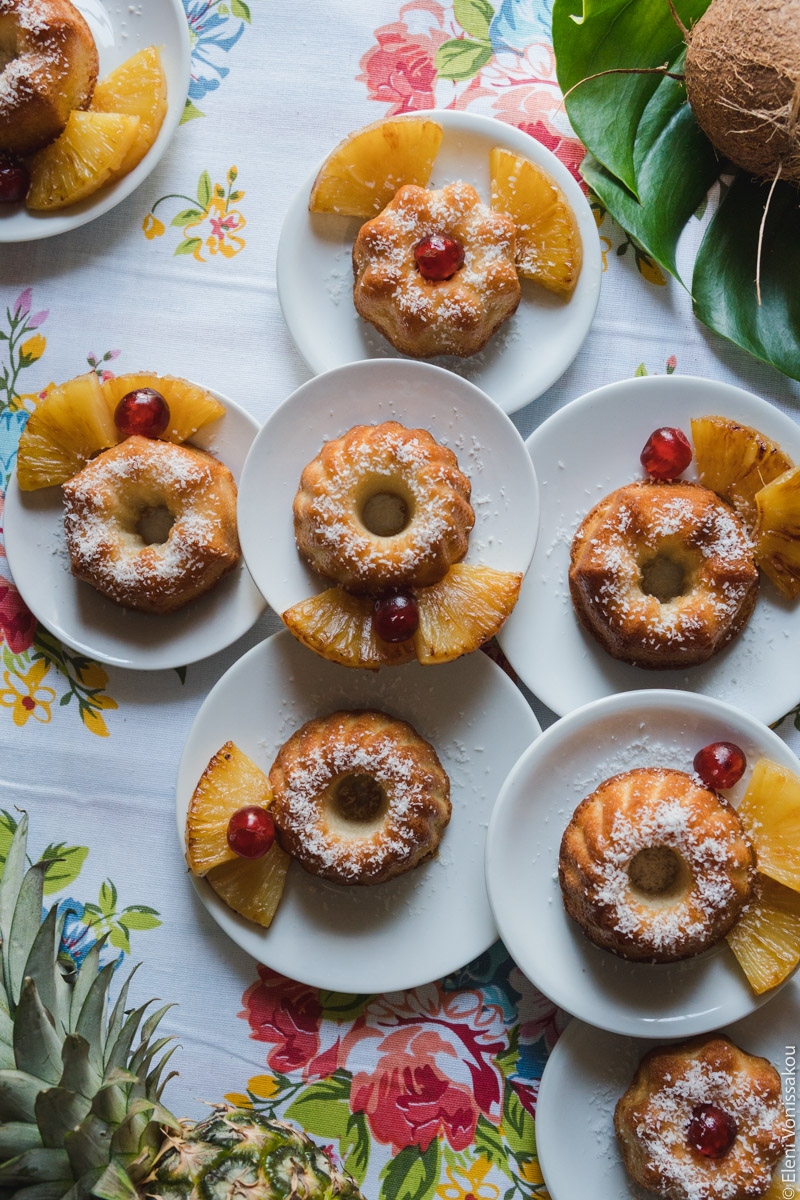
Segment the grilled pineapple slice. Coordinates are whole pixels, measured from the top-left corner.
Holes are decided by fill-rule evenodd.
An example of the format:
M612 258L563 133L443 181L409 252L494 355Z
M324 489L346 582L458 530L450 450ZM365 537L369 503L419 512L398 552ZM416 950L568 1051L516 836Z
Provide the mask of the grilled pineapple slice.
M139 117L139 123L135 139L122 163L109 177L110 182L130 172L144 157L156 140L167 111L167 84L158 49L153 45L134 55L99 83L95 88L90 106L92 111L123 114Z
M193 874L202 876L215 867L234 860L242 861L228 845L227 830L230 817L240 808L251 805L268 808L273 799L267 776L232 741L228 741L211 759L195 789L188 809L186 827L186 856L189 867Z
M54 210L74 204L92 194L107 183L122 164L136 141L139 125L139 116L100 112L87 112L75 110L70 115L64 130L55 141L34 155L30 164L31 181L26 198L26 206L32 210Z
M308 648L328 659L344 666L376 670L385 665L398 665L415 659L414 650L410 642L392 644L384 642L375 635L372 622L373 600L367 596L351 594L335 586L296 605L282 613L282 619L294 636Z
M786 471L762 488L756 495L757 518L755 532L755 555L758 565L782 593L793 600L800 596L800 466Z
M756 763L745 795L737 811L756 848L759 871L800 893L800 779L793 772L763 757Z
M490 153L491 203L494 209L511 217L516 225L516 265L520 275L533 280L549 290L567 296L572 294L579 278L582 262L582 243L576 217L563 192L548 173L528 160L496 146Z
M419 627L414 636L414 643L419 661L424 664L444 663L474 651L498 632L516 604L523 578L522 574L499 571L484 567L458 564L452 567L440 583L414 591L419 607Z
M442 138L442 127L430 120L397 118L376 122L352 134L338 145L323 164L313 184L309 204L310 211L333 213L366 218L376 215L390 202L399 188L406 184L427 185Z
M786 887L765 875L758 874L757 879L757 893L741 918L727 935L727 940L755 993L760 994L782 983L800 962L800 893Z
M720 416L710 416L691 420L692 435L700 482L732 505L751 530L756 520L755 496L758 491L792 466L792 462L779 446L757 430Z
M207 881L224 902L237 913L258 924L267 928L271 923L282 895L290 857L275 842L263 858L251 860L240 859L223 863L211 869L206 876Z
M17 477L21 490L29 491L62 483L76 474L97 451L115 444L119 437L96 374L89 373L50 390L31 415L20 438L17 461Z
M179 443L187 441L202 427L224 415L226 409L211 393L183 379L144 372L120 376L109 380L102 385L105 398L112 415L120 399L131 391L143 388L152 388L159 392L167 402L170 410L170 425L162 436L163 440Z

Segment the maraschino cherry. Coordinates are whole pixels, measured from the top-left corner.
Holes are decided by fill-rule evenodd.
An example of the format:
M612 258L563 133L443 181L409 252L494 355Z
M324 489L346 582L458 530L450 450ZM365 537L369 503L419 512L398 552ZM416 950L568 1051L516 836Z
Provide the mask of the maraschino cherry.
M126 394L119 402L114 413L114 421L119 431L126 437L136 434L150 438L158 438L167 429L170 419L170 411L167 402L159 392L151 388L140 388Z
M704 746L694 757L693 764L695 772L707 787L716 790L726 790L733 787L742 777L747 766L746 756L740 747L733 743L721 741Z
M715 1159L721 1158L731 1149L738 1132L737 1122L732 1116L716 1105L706 1103L695 1106L686 1134L689 1145L698 1153L708 1158Z
M692 458L692 450L689 442L682 430L671 427L663 427L654 431L648 439L641 453L640 460L643 467L652 477L660 481L671 481L678 477L688 466Z
M416 631L419 625L419 614L417 602L411 593L401 591L388 594L377 599L374 604L373 615L373 624L376 632L382 640L391 643L398 643L408 640Z
M19 161L5 154L0 154L0 204L12 204L21 202L26 196L30 182L30 175L26 167Z
M228 845L238 856L249 859L257 859L266 854L275 840L275 825L272 817L266 809L256 804L238 809L231 817L228 824L227 835Z
M419 270L423 277L432 281L443 281L452 277L464 262L464 248L458 240L447 235L435 234L421 240L414 249L414 256Z

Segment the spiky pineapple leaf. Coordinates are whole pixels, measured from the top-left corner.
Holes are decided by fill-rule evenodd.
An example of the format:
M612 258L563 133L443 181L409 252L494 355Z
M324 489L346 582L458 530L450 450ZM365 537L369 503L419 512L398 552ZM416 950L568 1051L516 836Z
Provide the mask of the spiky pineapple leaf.
M2 952L5 984L8 991L9 969L10 932L19 893L26 869L27 832L28 828L27 814L23 814L17 826L6 855L2 879L0 879L0 938L2 938Z
M18 1069L54 1085L58 1083L62 1072L62 1042L55 1029L52 1018L41 1002L34 980L28 976L23 983L14 1023L14 1052L16 1064Z
M36 1118L44 1144L53 1147L63 1147L65 1136L87 1116L90 1109L90 1101L85 1097L63 1087L54 1087L41 1092L37 1098L35 1106Z
M14 1121L35 1122L35 1104L38 1094L48 1086L46 1082L17 1069L0 1070L0 1121Z
M58 963L57 955L65 918L58 915L57 906L53 906L40 926L33 943L24 970L25 976L34 979L41 1002L51 1015L60 1038L67 1033L69 1026L70 995L68 986Z
M0 1159L10 1158L22 1153L26 1150L42 1145L42 1138L36 1125L22 1122L5 1122L0 1127Z
M105 1020L108 991L116 964L112 961L101 968L91 982L90 987L76 1024L76 1032L85 1038L89 1047L89 1060L92 1067L98 1074L102 1075L104 1065L105 1035L106 1031Z
M0 1165L0 1186L19 1185L54 1182L62 1182L68 1186L71 1182L70 1164L66 1153L60 1148L35 1147Z
M40 862L31 867L23 877L14 909L8 941L8 971L6 979L8 995L12 1004L16 1004L20 994L25 967L35 940L40 929L43 900L43 879L47 864Z

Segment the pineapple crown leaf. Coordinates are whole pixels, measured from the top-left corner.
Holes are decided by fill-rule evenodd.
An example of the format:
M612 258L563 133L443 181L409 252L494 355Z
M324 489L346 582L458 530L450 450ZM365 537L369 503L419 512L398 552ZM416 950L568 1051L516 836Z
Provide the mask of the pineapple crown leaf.
M137 1191L126 1170L116 1161L112 1160L94 1186L92 1194L100 1200L138 1200Z
M8 975L8 943L12 920L22 882L26 869L26 859L28 819L27 814L23 813L14 833L6 857L2 878L0 882L0 934L3 946L3 962L6 979Z
M57 905L53 905L42 923L33 941L25 967L25 976L34 979L41 1002L52 1018L57 1033L61 1039L69 1029L70 989L58 962L58 952L64 920L58 916Z
M62 1051L63 1069L60 1086L81 1095L88 1101L102 1081L100 1073L94 1068L90 1060L90 1050L88 1041L81 1035L72 1032L65 1038Z
M0 1069L0 1122L12 1121L35 1122L35 1104L38 1093L48 1086L42 1080L16 1069Z
M57 1087L41 1092L36 1100L35 1107L36 1121L41 1140L45 1146L63 1147L65 1136L80 1124L86 1117L90 1109L90 1101L65 1087Z
M128 993L131 982L139 968L140 964L135 964L129 973L121 989L108 1026L107 1042L112 1045L116 1043L124 1023Z
M128 1014L117 1038L112 1042L109 1036L106 1045L105 1060L104 1065L106 1074L120 1067L129 1061L134 1038L146 1010L152 1002L148 1001L137 1009L131 1010Z
M142 1043L148 1043L156 1029L165 1015L171 1008L176 1007L175 1003L167 1003L150 1016L143 1026L142 1031Z
M41 915L43 903L43 880L46 864L38 863L29 869L22 879L7 941L7 963L6 986L10 1002L14 1007L18 1003L26 966L32 947L41 927Z
M75 1031L85 1037L89 1045L90 1062L99 1074L103 1075L106 1032L105 1022L108 990L117 964L113 960L100 969L92 981L75 1025ZM86 959L81 971L82 976L86 963Z
M34 980L28 976L23 983L14 1023L13 1044L16 1067L53 1085L59 1082L62 1072L62 1043L55 1029L52 1017L42 1003Z
M70 1180L70 1165L66 1152L61 1148L35 1147L0 1165L0 1186L45 1183L56 1183Z

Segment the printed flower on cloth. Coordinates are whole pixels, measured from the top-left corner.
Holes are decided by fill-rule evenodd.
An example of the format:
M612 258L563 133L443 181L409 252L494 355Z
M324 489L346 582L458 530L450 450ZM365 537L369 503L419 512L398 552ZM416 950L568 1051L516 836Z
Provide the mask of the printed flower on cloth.
M206 115L198 106L208 94L216 91L231 71L226 62L227 56L239 42L252 19L249 4L242 0L183 0L190 35L192 64L189 92L182 121L186 121Z

